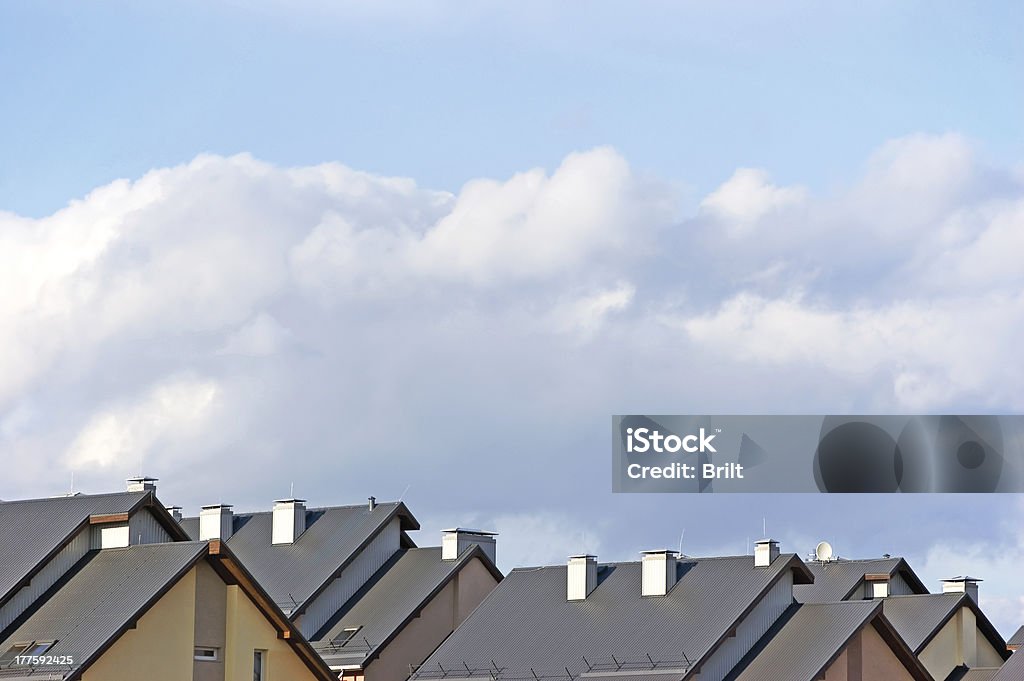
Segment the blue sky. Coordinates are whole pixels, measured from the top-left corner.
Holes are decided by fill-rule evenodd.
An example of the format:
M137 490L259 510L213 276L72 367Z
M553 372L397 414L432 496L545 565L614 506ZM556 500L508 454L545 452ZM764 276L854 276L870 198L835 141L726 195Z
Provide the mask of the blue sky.
M275 163L295 166L337 159L366 171L413 177L426 186L454 191L474 176L501 177L537 165L551 166L572 151L610 143L638 167L692 187L696 196L710 190L740 166L768 167L778 179L827 187L853 177L864 157L882 141L914 132L958 132L978 141L985 153L1003 161L1020 158L1024 60L1014 29L1024 21L1019 3L863 3L823 7L820 2L630 3L628 12L618 3L372 3L262 2L100 3L11 2L0 9L0 145L5 150L0 185L0 206L24 215L43 216L102 183L188 160L201 151L228 154L245 151Z
M693 554L741 551L765 519L787 548L804 554L825 537L846 557L905 553L928 580L966 572L984 577L983 603L1005 632L1024 620L1018 565L1024 560L1024 507L1018 497L614 496L609 493L608 430L613 413L1021 413L1019 338L1024 329L1024 193L1022 9L1019 3L870 3L822 8L819 3L610 3L257 2L0 4L0 309L0 456L15 463L0 490L2 499L59 493L69 488L106 491L140 468L161 478L160 497L192 511L216 500L255 510L294 487L315 506L406 495L430 543L441 526L478 524L501 531L502 566L557 561L584 547L612 560L679 541Z

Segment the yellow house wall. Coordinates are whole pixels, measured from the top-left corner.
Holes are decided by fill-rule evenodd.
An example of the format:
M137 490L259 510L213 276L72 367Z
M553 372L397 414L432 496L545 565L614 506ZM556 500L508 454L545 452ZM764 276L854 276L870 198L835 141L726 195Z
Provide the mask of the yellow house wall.
M94 663L84 672L83 681L137 681L142 678L151 681L188 681L192 679L193 663L193 629L195 613L195 570L180 579L137 623L136 628L126 632Z
M225 681L253 681L253 650L265 650L266 678L270 681L315 681L316 677L309 670L285 640L279 638L276 630L238 586L227 586L227 594L225 652Z

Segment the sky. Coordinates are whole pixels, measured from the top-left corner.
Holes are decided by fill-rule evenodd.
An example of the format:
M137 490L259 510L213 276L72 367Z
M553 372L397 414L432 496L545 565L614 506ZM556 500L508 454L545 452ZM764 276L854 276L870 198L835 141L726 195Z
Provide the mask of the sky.
M632 559L640 549L681 545L689 555L742 554L765 526L787 549L805 555L824 538L844 557L906 555L930 587L953 573L982 576L982 604L1005 635L1024 622L1024 502L1019 496L613 495L610 491L610 415L618 413L1021 413L1024 368L1017 345L1024 327L1024 41L1017 40L1024 13L1020 3L864 3L826 8L816 3L693 2L575 3L254 1L250 2L108 3L7 2L0 6L0 457L8 465L0 499L116 489L139 471L159 478L160 498L195 514L200 504L224 502L255 511L293 490L315 506L403 498L423 524L419 543L436 543L440 527L466 525L498 530L501 567L556 563L585 548L608 560Z

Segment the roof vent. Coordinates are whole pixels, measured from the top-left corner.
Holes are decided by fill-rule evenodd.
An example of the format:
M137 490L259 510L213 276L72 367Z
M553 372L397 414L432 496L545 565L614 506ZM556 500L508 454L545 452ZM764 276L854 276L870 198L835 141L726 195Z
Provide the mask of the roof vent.
M230 538L233 532L233 513L229 504L215 504L202 507L199 516L199 540L204 541L214 539L226 540Z
M183 518L182 507L178 506L170 506L166 508L167 512L171 515L174 520L178 522L181 522Z
M292 498L288 499L275 500L273 508L272 537L272 545L293 544L305 530L306 514L305 500Z
M571 601L580 600L585 600L596 587L597 581L597 565L596 556L588 554L570 556L567 566L567 600Z
M769 567L780 554L780 550L779 543L772 539L763 539L755 542L754 561L754 567Z
M477 544L492 561L496 563L496 542L495 538L497 533L467 528L451 528L442 531L442 560L455 560L466 549L473 544Z
M155 492L158 479L146 476L140 476L127 479L126 492L140 492L153 491Z
M368 509L370 512L374 511L377 505L375 496L369 496L368 499Z
M642 551L641 572L641 596L665 596L675 584L677 571L677 552L667 549Z
M978 600L979 587L978 584L982 579L969 576L957 576L955 577L941 580L943 584L943 593L967 593L977 604Z

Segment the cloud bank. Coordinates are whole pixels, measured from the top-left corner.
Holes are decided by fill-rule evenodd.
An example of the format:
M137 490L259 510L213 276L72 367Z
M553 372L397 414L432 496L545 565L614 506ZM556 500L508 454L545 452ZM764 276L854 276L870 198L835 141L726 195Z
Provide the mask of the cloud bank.
M686 214L671 179L648 177L610 147L569 154L556 169L530 169L503 179L477 178L454 193L419 187L413 179L375 176L334 163L288 169L243 155L202 155L188 163L105 185L41 220L0 212L0 451L12 465L0 497L65 492L73 471L79 488L102 490L140 469L162 478L162 497L187 506L216 501L261 507L290 488L320 503L405 491L434 516L471 512L546 537L533 558L546 560L559 528L593 507L588 490L606 490L607 416L613 413L699 413L783 410L794 412L1020 411L1024 373L1016 341L1024 329L1024 174L1019 167L994 167L958 134L911 136L882 144L850 185L822 191L774 182L767 168L739 168Z

